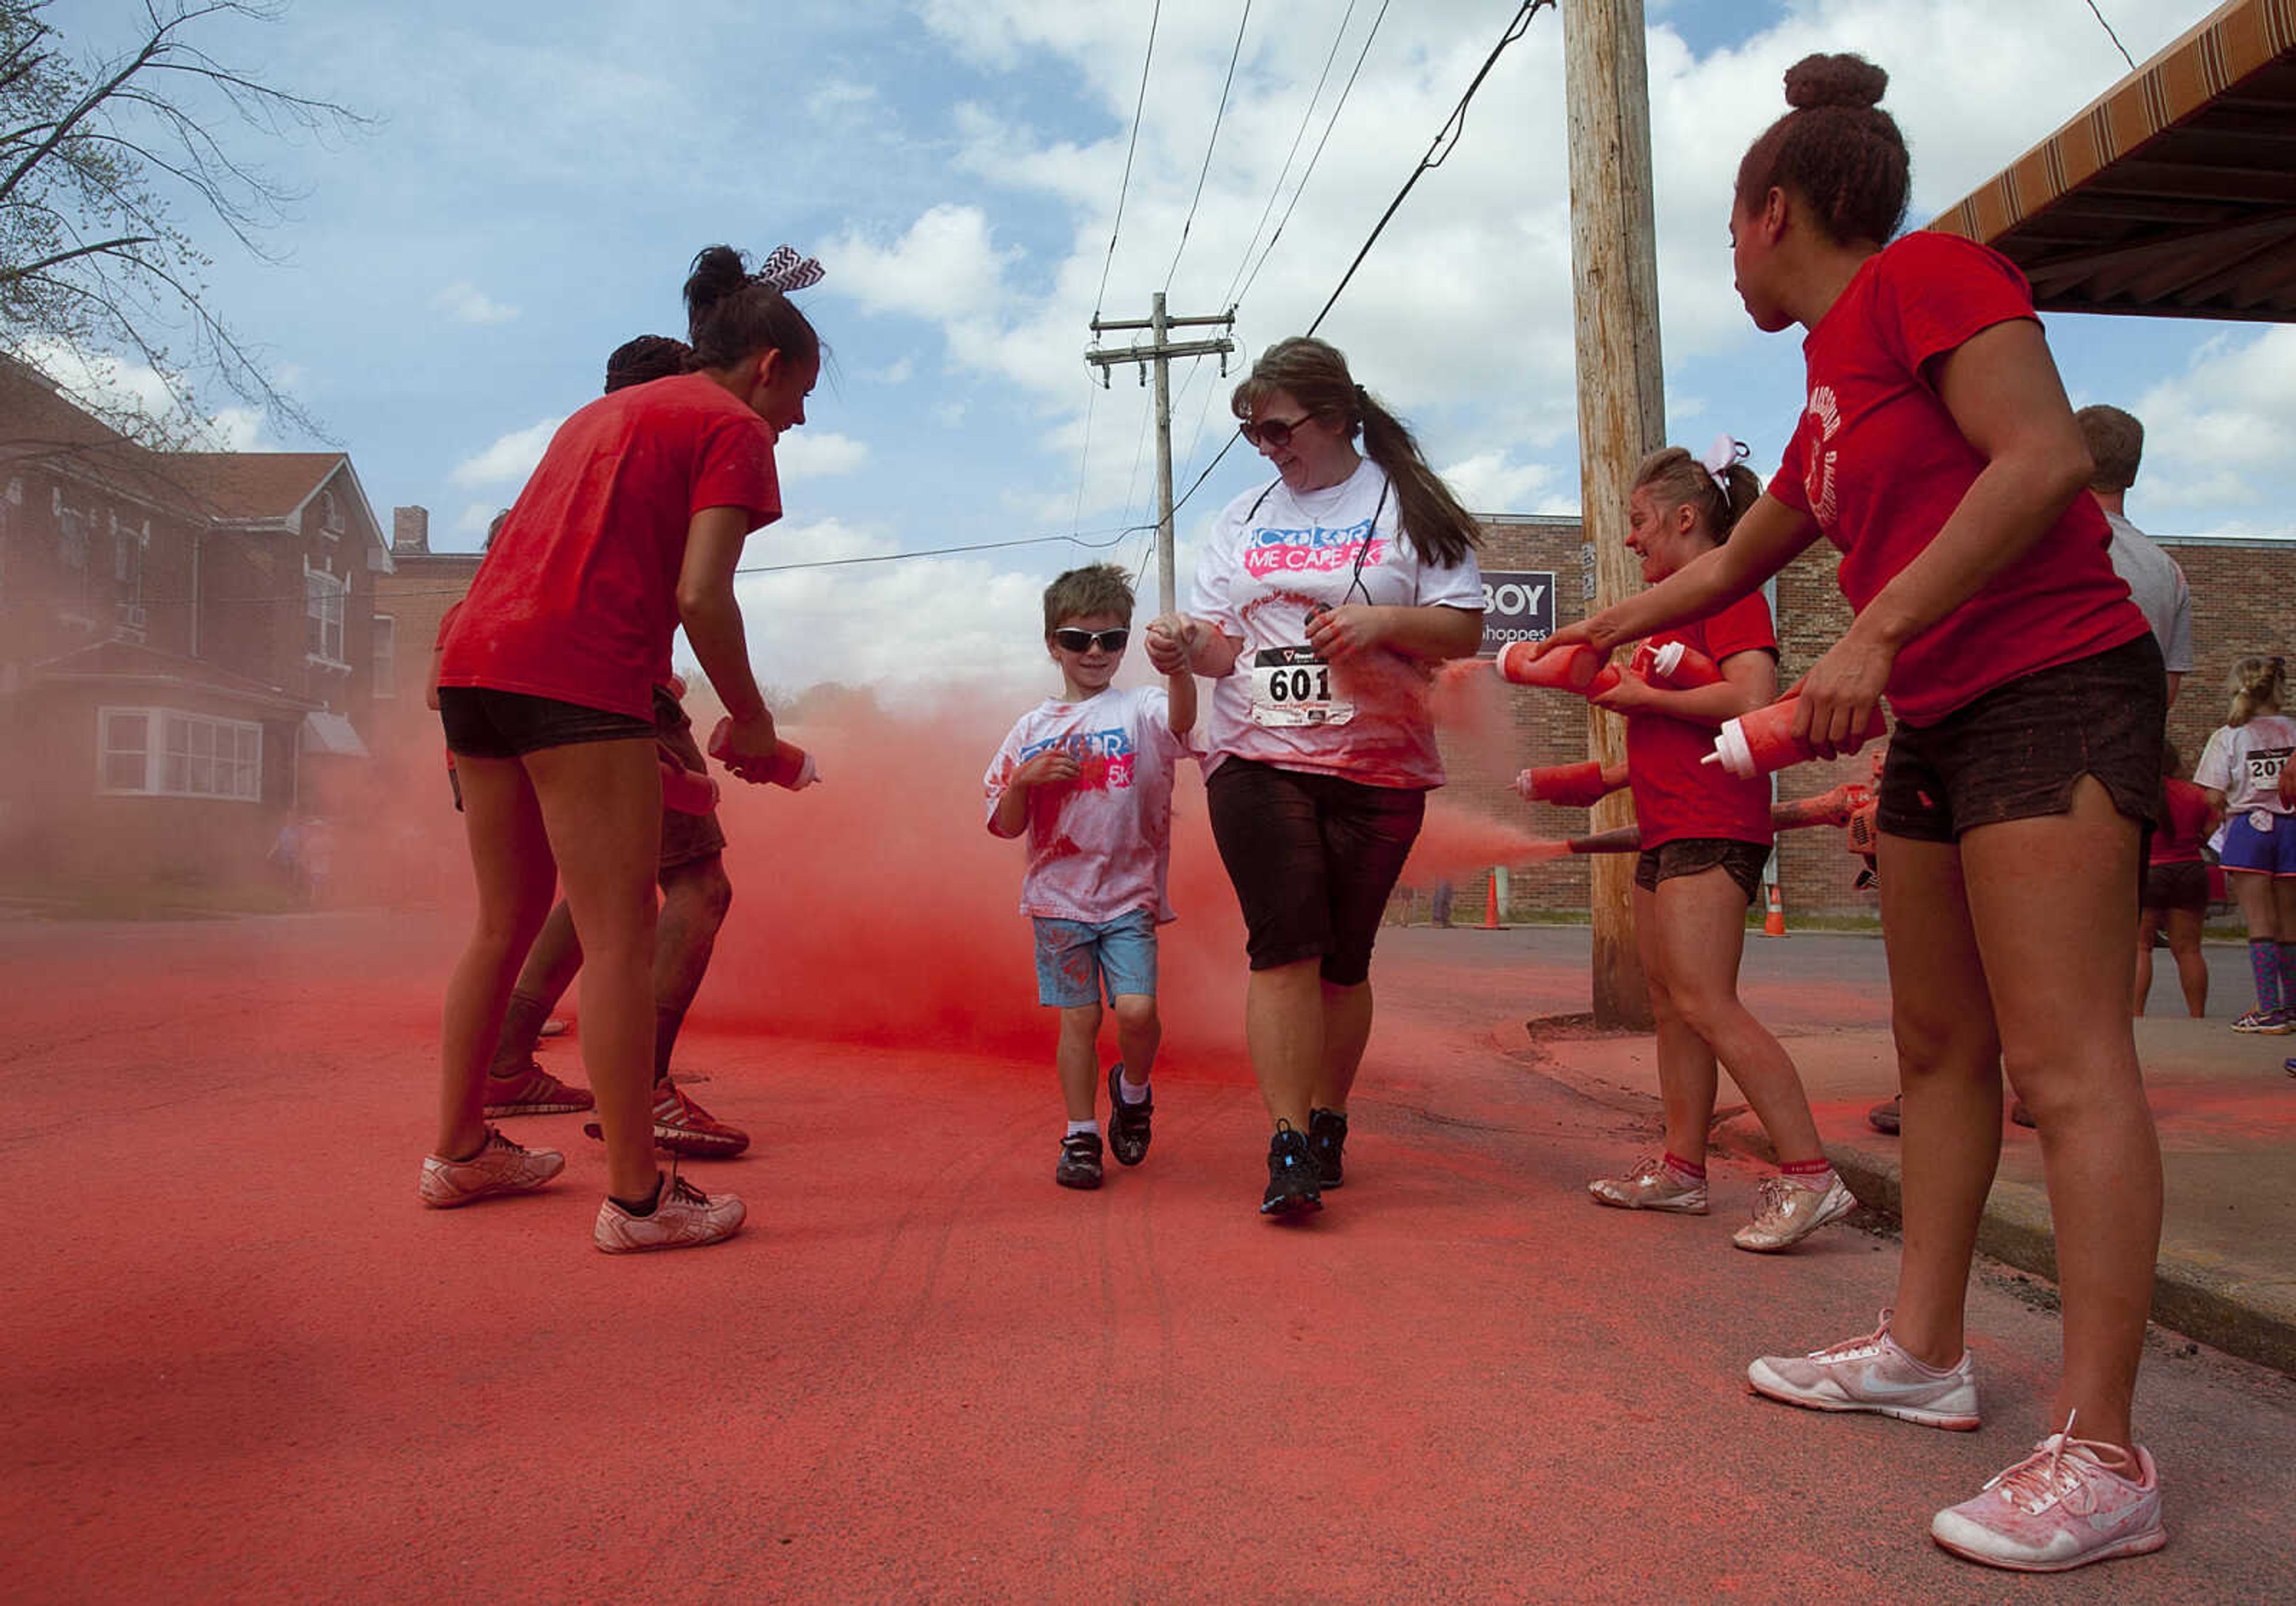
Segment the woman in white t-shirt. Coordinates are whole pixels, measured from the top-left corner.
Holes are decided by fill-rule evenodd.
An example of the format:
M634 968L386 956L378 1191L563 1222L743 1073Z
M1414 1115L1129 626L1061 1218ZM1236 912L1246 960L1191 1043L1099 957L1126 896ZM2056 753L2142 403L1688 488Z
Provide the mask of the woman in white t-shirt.
M1211 824L1249 928L1247 1034L1252 1063L1275 1127L1262 1214L1285 1216L1320 1209L1322 1190L1341 1186L1349 1099L1372 1023L1369 959L1384 906L1422 823L1426 792L1445 779L1425 696L1435 664L1478 651L1482 604L1476 525L1424 461L1407 430L1352 380L1341 352L1310 337L1270 347L1231 397L1242 432L1279 472L1276 482L1236 498L1215 520L1199 564L1185 617L1168 637L1148 637L1150 659L1163 674L1187 667L1213 679L1204 758Z
M2193 776L2226 819L2219 851L2222 864L2246 924L2259 1005L2233 1022L2234 1031L2284 1034L2296 1030L2296 816L2279 783L2296 745L2296 722L2280 714L2284 676L2283 659L2253 657L2240 660L2228 681L2233 694L2227 724L2210 737Z

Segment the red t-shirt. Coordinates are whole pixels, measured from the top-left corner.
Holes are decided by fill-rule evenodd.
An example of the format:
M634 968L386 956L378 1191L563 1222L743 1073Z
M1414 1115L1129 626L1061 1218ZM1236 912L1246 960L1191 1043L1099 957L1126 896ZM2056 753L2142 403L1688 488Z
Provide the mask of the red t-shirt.
M1992 325L2036 316L2027 283L2005 257L1956 236L1917 231L1869 258L1804 342L1808 378L1807 406L1769 492L1784 504L1810 515L1841 553L1839 586L1854 610L1861 610L1937 536L1987 463L1964 437L1932 386L1932 363ZM2144 635L2148 627L2109 561L2110 529L2093 496L2077 496L2035 546L1898 655L1887 692L1894 713L1915 725L1930 725L1987 692L2040 669L2083 659Z
M706 376L681 375L615 391L583 407L561 426L491 545L446 638L440 684L514 691L652 720L652 687L670 678L670 643L678 622L675 590L693 515L721 505L744 509L751 531L781 514L772 427Z
M1773 841L1768 777L1742 780L1700 761L1712 750L1716 727L1649 712L1636 712L1627 718L1629 783L1644 849L1681 839L1714 838L1756 843ZM1648 638L1654 648L1677 640L1719 664L1732 655L1751 651L1775 651L1776 641L1767 602L1758 590L1708 617Z
M2202 845L2210 832L2212 811L2204 790L2192 782L2172 778L2166 782L2167 815L2151 838L2148 862L2154 865L2200 862Z

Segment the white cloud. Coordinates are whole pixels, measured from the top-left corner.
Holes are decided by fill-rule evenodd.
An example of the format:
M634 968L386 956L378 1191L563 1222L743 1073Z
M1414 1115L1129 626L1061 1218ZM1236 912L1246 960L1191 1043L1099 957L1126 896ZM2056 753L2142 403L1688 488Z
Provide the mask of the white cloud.
M457 487L521 486L539 462L554 434L564 421L562 416L545 419L523 430L505 433L480 452L458 463L448 475L450 482Z
M195 448L222 451L264 451L279 449L266 433L267 418L259 409L242 405L226 405L208 416L185 422L175 405L167 381L150 365L102 354L89 354L61 340L38 336L17 347L17 354L51 378L67 395L94 409L117 415L135 414L183 430Z
M459 281L442 289L433 299L432 305L462 323L476 325L489 325L513 321L520 314L519 307L496 302L467 281Z
M1513 461L1505 450L1493 448L1438 471L1466 509L1478 513L1512 513L1538 511L1542 501L1551 499L1558 476L1552 466L1542 463Z
M869 450L865 443L833 431L801 428L782 436L776 447L776 468L785 479L850 474L868 460Z
M2296 458L2296 326L2276 326L2252 337L2218 336L2197 352L2186 372L2153 385L2130 408L2144 424L2147 437L2142 473L2131 495L2132 509L2173 505L2203 520L2236 520L2237 528L2218 533L2291 533L2287 516L2239 519L2233 510L2285 509L2281 486L2289 463Z
M453 528L457 534L483 537L495 516L504 510L504 504L496 500L481 500L466 503L454 521Z

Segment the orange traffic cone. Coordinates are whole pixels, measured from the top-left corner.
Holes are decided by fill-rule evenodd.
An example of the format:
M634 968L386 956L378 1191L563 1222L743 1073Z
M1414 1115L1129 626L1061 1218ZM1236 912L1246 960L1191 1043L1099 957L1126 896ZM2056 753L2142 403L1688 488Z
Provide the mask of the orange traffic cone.
M1496 868L1488 873L1486 913L1481 925L1484 930L1504 930L1499 918L1499 893Z
M1764 935L1771 937L1783 937L1787 934L1784 914L1781 890L1777 883L1774 881L1766 885L1766 910L1763 927Z

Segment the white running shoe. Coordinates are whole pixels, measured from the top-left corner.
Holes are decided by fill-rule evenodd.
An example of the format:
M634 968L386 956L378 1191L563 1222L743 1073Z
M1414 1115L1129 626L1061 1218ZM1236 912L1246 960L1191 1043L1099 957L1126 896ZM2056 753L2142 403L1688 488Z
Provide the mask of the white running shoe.
M1883 1311L1875 1332L1800 1356L1764 1356L1749 1364L1747 1378L1755 1393L1785 1403L1823 1411L1874 1413L1939 1429L1971 1430L1980 1425L1973 1361L1966 1351L1952 1369L1939 1372L1915 1360L1889 1335L1890 1311Z
M2110 1446L2071 1438L2070 1418L2065 1430L2041 1440L2031 1454L1988 1480L1975 1497L1935 1514L1931 1531L1937 1544L1960 1557L1990 1566L2021 1571L2062 1571L2100 1561L2154 1552L2167 1544L2156 1467L2141 1446L2130 1454Z
M726 1240L738 1232L746 1218L746 1208L737 1196L721 1192L713 1198L674 1175L665 1180L654 1210L644 1217L632 1215L610 1197L601 1204L593 1236L597 1249L607 1253L627 1253L703 1245Z
M1587 1191L1595 1202L1615 1208L1702 1215L1709 1211L1708 1189L1703 1182L1691 1183L1667 1167L1661 1156L1644 1156L1626 1175L1595 1179L1587 1184Z
M526 1150L488 1126L485 1142L475 1154L466 1159L451 1159L434 1154L424 1158L419 1181L419 1195L423 1205L435 1209L457 1208L492 1195L530 1192L544 1186L562 1170L565 1161L561 1152L545 1150Z
M1787 1249L1822 1227L1846 1216L1857 1208L1857 1200L1836 1174L1823 1191L1804 1185L1782 1176L1768 1176L1759 1183L1753 1220L1733 1233L1734 1246L1754 1252L1775 1252Z

